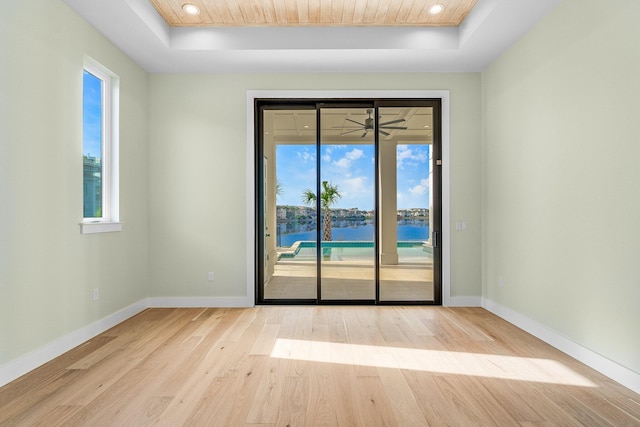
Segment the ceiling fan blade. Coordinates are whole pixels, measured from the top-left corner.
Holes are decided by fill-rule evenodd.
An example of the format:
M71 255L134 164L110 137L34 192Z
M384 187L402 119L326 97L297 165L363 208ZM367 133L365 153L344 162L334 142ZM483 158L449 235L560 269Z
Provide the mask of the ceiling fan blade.
M409 128L405 127L401 127L387 126L381 126L379 127L385 129L402 130L406 130Z
M379 133L385 136L389 136L390 134L380 129L379 128Z
M355 132L362 130L359 128L360 129L356 129L344 132L339 135L341 136Z
M383 126L388 124L392 124L396 123L403 122L406 120L404 119L396 119L398 120L387 121L389 122L380 123L379 126Z
M352 120L348 118L345 118L345 120L352 122L364 127L367 126L363 123L362 123Z

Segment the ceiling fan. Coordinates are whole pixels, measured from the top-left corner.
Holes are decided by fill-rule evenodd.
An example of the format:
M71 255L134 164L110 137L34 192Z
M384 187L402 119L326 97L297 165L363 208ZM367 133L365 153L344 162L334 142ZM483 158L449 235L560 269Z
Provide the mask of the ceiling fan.
M373 112L373 109L367 109L368 117L363 124L356 121L348 118L344 119L358 125L355 129L344 132L340 134L340 136L364 130L361 136L363 139L369 131L374 129L374 120L371 116ZM378 127L379 133L385 136L391 135L383 129L392 130L406 130L408 127L398 126L388 126L397 123L404 122L406 119L395 119L397 120L386 121L388 122L379 123ZM340 127L343 129L348 129L353 127Z

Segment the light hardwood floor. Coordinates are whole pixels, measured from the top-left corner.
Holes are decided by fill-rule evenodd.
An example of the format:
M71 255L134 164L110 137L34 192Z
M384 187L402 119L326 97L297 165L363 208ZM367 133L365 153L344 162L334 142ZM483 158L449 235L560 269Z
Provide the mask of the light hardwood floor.
M0 389L0 426L60 425L105 426L368 426L636 426L640 425L640 396L621 386L482 309L478 308L406 307L262 307L246 309L149 309Z

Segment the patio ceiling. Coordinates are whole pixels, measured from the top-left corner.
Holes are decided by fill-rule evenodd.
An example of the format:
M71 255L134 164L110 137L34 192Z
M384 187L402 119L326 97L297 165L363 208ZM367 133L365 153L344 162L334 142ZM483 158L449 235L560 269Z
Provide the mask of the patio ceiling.
M405 120L391 125L408 129L386 129L388 136L380 134L380 141L393 141L404 144L416 143L421 144L429 144L433 141L432 116L432 109L425 107L385 107L380 109L379 123L384 123L399 120ZM266 110L265 115L265 131L270 133L277 144L314 144L316 135L316 114L314 110ZM364 123L369 116L364 108L334 108L322 110L322 144L373 144L373 133L369 132L366 137L362 137L364 132L359 129L358 125L349 120Z

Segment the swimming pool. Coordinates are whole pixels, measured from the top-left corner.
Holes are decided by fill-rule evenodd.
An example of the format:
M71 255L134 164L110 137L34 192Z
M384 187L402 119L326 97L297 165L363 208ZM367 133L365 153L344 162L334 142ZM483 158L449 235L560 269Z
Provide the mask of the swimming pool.
M374 242L370 241L331 241L322 243L321 247L323 252L323 256L332 260L354 260L371 259L374 255ZM305 261L315 260L317 255L317 246L315 241L297 241L288 248L279 248L278 260ZM402 259L415 258L432 258L432 246L423 241L397 241L398 257Z

